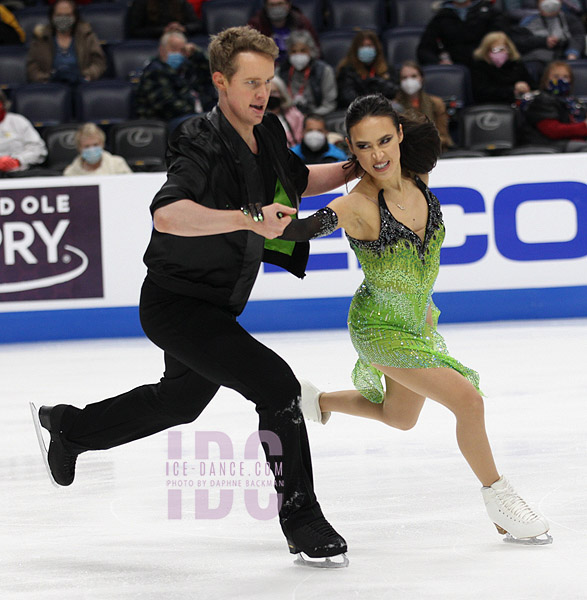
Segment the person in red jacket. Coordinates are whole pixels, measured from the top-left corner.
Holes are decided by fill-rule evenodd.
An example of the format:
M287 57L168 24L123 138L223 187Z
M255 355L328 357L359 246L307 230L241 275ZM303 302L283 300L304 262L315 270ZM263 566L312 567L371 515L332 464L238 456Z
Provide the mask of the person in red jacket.
M280 52L278 60L279 65L285 62L287 55L287 40L291 32L295 30L308 30L313 37L318 50L320 46L318 36L310 21L297 7L293 6L291 0L264 0L263 8L256 12L249 20L248 25L256 29L267 36L273 38L278 47Z
M553 145L564 151L582 151L587 149L587 108L572 95L573 73L571 66L567 63L562 61L553 61L546 66L540 84L540 93L530 102L525 110L526 123L535 131L530 132L530 142Z

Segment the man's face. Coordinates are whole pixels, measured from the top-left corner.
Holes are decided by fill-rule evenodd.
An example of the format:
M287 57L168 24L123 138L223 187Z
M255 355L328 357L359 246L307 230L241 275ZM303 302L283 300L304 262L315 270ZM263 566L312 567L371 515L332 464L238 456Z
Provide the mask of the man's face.
M235 57L237 69L230 81L222 74L217 72L212 75L220 95L221 108L235 129L243 128L248 129L262 122L271 89L271 83L274 76L274 61L270 56L254 52L242 52Z
M186 41L178 37L171 36L165 46L160 46L160 58L164 63L170 53L176 53L185 54Z
M309 118L306 121L304 128L304 133L311 131L317 131L321 132L325 135L327 134L327 130L323 121Z

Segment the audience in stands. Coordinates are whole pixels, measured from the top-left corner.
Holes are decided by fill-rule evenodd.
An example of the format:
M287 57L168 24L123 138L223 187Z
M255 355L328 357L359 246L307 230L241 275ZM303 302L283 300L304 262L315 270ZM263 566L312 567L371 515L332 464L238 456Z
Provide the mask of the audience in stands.
M78 9L73 0L59 0L49 8L49 24L45 25L40 24L35 27L28 53L26 65L27 77L30 82L46 82L51 81L72 84L99 79L106 70L106 58L99 42L90 25L80 19Z
M585 49L585 29L579 17L572 13L561 10L562 6L560 0L538 0L537 4L539 14L529 16L521 21L520 26L531 35L524 38L523 52L524 61L536 61L544 65L556 59L574 60L580 58Z
M262 33L274 39L280 51L278 62L280 64L286 63L288 49L287 42L290 35L293 31L303 30L309 32L313 39L315 47L319 49L319 38L309 19L297 8L288 0L264 0L263 7L254 14L247 24L258 30Z
M318 58L319 52L311 33L306 30L292 31L287 41L288 59L280 68L280 76L285 82L294 104L304 114L314 113L324 116L333 111L337 105L337 88L335 75L332 67Z
M202 22L196 15L193 7L188 0L134 0L130 6L127 18L129 37L134 38L141 38L158 39L165 33L176 31L189 36L194 35L202 31Z
M440 97L423 92L424 75L420 66L415 61L405 61L400 68L400 89L393 101L397 111L401 113L407 112L411 113L416 112L424 115L435 124L438 130L443 150L454 147L454 142L449 132L449 118L445 103Z
M337 67L337 84L339 92L339 108L346 109L356 97L367 94L381 93L392 100L397 92L396 74L386 61L383 52L381 43L374 31L363 30L358 32L353 39L346 55Z
M47 149L43 140L28 119L21 115L9 111L9 105L6 95L0 89L0 172L24 171L34 165L42 164L47 155Z
M492 32L485 36L474 53L474 59L471 69L472 86L474 101L479 104L488 103L505 103L512 104L525 94L529 93L535 84L521 59L518 50L510 38L504 32Z
M137 115L142 118L149 118L167 121L174 119L183 118L211 109L216 101L216 93L212 83L207 57L196 45L187 42L185 35L179 32L170 32L162 35L159 46L159 56L151 61L144 70L141 76L135 97L135 107Z
M0 5L0 45L17 45L25 42L25 33L14 15L6 6Z
M439 10L428 23L422 36L417 51L418 60L421 65L440 64L459 64L470 66L473 60L473 52L485 35L493 31L504 31L509 34L509 19L500 11L492 6L489 0L455 0L443 2Z
M533 144L545 144L553 146L562 151L582 151L587 150L587 125L585 120L587 116L586 107L572 95L572 91L574 78L572 68L566 61L552 61L545 69L540 84L540 93L524 107L524 115L527 126L525 130L525 142Z
M98 175L121 174L131 173L132 171L126 162L122 157L113 155L104 149L105 141L106 138L104 133L99 127L92 123L86 123L79 128L76 133L76 145L79 155L75 158L71 164L66 167L63 174L67 176L80 175Z
M315 114L310 114L305 117L304 122L303 137L301 143L293 147L292 151L297 155L307 164L315 164L345 161L349 158L346 153L335 145L328 142L328 133L324 119L322 116Z
M300 143L303 134L304 118L303 114L294 106L286 85L280 77L275 76L271 83L271 90L267 106L267 110L277 116L282 124L286 134L288 148Z

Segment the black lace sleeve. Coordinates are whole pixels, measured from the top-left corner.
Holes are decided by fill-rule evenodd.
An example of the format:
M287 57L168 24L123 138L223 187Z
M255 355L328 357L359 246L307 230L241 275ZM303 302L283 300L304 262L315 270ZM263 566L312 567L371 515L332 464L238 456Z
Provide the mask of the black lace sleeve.
M293 219L291 223L285 228L284 232L279 239L301 242L299 241L307 241L328 235L338 228L338 218L335 212L327 206L319 210L309 217L302 219Z

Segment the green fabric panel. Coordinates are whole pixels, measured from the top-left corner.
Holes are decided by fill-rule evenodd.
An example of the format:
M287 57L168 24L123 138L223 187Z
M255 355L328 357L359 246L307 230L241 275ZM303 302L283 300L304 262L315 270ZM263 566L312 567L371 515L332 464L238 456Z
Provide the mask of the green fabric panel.
M282 253L291 256L295 246L295 241L290 241L275 239L266 239L264 245L266 249ZM277 177L274 196L274 203L276 202L292 208L292 204L283 187L278 177ZM292 218L297 218L297 215L293 215Z

